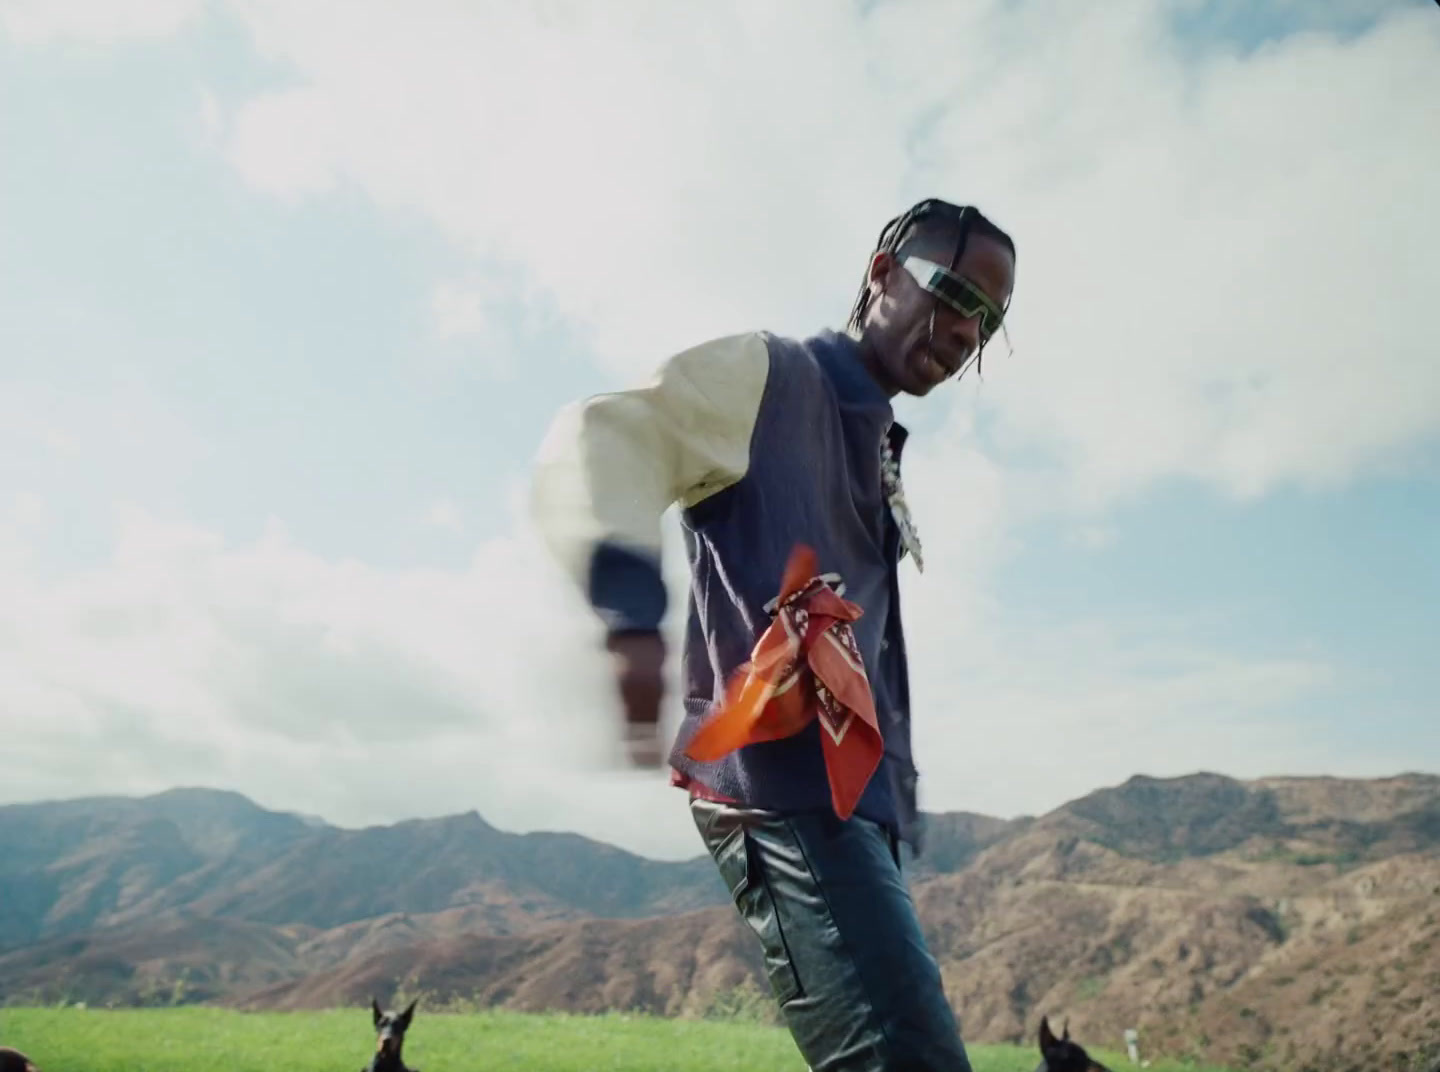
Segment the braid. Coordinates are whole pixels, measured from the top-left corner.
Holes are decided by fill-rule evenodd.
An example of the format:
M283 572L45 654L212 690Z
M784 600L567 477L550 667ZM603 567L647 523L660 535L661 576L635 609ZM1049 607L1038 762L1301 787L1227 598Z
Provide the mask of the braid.
M883 227L870 260L878 253L896 255L915 237L939 222L953 223L955 237L948 266L953 272L962 256L972 230L990 236L1004 244L1014 256L1015 248L1012 238L973 206L958 206L939 199L929 198L919 202L902 214L890 220ZM858 334L863 327L864 319L870 301L869 260L847 324L848 329ZM931 320L932 332L934 312L932 308Z
M921 202L900 215L888 221L882 229L871 258L877 253L894 253L899 247L898 237L905 233L907 237L911 227L922 215L927 202ZM863 324L863 317L869 303L869 262L867 261L860 288L853 303L848 325L852 329L858 330Z

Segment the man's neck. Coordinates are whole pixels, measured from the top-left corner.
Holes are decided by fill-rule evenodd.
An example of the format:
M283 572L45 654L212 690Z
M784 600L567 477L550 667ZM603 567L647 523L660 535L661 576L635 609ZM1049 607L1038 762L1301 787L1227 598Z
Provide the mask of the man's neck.
M899 393L898 387L893 384L885 371L878 353L870 342L857 329L851 328L845 333L855 343L857 359L870 377L876 383L889 399L893 400Z

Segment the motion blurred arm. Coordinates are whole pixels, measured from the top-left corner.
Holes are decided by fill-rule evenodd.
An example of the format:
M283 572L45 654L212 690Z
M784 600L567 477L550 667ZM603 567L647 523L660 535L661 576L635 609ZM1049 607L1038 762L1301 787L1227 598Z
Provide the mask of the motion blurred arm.
M769 373L769 352L761 335L747 334L717 339L670 357L649 385L596 396L564 407L553 422L538 453L532 484L531 510L546 546L581 589L611 634L658 631L668 603L661 571L661 518L670 505L692 506L742 480L749 468L751 439Z

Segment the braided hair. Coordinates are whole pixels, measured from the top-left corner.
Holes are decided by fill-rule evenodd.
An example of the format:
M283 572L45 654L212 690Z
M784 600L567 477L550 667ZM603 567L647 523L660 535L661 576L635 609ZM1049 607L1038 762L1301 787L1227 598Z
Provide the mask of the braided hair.
M1010 235L972 206L961 206L936 198L929 198L919 202L902 214L887 222L881 232L871 258L881 252L897 257L919 242L938 243L943 236L951 239L950 254L946 266L953 272L963 254L971 234L987 235L1001 243L1015 256L1015 245ZM859 337L871 299L869 283L869 261L846 327ZM977 366L984 347L983 342L976 354ZM932 304L930 329L933 336L934 309Z

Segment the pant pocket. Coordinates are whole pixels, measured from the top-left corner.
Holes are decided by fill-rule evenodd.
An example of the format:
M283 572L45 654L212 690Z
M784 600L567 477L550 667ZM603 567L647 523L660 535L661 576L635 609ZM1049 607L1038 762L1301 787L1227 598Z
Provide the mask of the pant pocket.
M758 848L750 834L742 827L738 827L725 837L716 849L714 855L722 877L742 918L756 934L761 944L767 978L777 999L782 1005L802 994L803 990L787 945L772 892L766 880Z

